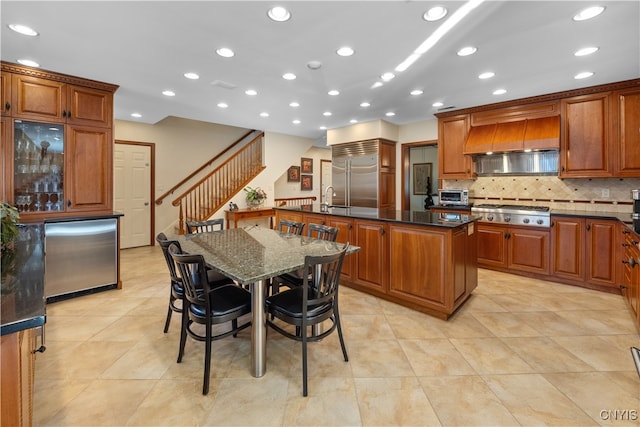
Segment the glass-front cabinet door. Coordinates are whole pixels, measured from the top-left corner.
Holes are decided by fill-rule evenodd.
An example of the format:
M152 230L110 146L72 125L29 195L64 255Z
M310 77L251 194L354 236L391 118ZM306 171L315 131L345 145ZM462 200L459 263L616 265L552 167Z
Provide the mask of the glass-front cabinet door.
M60 124L34 122L22 120L14 120L13 138L14 142L14 168L14 203L20 212L53 212L65 210L64 203L65 197L63 184L64 180L64 126Z

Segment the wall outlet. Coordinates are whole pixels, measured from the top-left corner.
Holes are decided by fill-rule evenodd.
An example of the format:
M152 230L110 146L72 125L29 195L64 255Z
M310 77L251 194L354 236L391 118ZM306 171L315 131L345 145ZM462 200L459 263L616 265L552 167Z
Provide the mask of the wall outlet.
M604 188L601 190L602 198L609 198L610 196L610 190L608 188Z

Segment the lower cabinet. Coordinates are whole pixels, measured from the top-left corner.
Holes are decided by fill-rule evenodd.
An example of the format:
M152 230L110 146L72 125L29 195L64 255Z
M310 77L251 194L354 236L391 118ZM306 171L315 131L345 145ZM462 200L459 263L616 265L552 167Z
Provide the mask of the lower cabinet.
M552 216L551 226L552 234L552 255L553 265L551 273L556 279L573 284L595 288L617 288L616 281L616 267L614 260L616 249L616 233L618 222L613 220L601 220L578 217L566 217Z
M328 219L328 225L332 227L338 228L339 231L337 236L336 241L340 243L349 243L356 246L353 230L354 229L353 220L347 218L330 216ZM354 280L355 263L354 256L348 256L344 259L341 273L341 277L350 280Z
M35 353L35 332L33 328L2 336L0 347L1 377L0 398L1 402L0 417L3 426L32 426Z
M626 228L627 227L621 224L621 241L619 255L617 259L621 268L621 279L620 277L622 295L626 300L629 306L632 316L636 320L636 324L640 327L640 265L640 237Z
M494 224L478 223L478 243L477 254L479 266L501 270L520 271L545 275L549 274L549 230L529 227L508 227Z
M354 283L383 292L387 291L389 278L389 256L388 233L389 227L387 223L379 221L372 221L354 220L354 232L355 244L361 248L355 255L356 263Z

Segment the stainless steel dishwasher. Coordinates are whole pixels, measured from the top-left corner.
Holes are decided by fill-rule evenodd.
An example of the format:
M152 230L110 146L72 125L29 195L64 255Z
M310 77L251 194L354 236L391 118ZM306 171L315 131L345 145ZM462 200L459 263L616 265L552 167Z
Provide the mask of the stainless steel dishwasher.
M45 221L45 295L49 301L51 297L70 296L81 292L104 287L117 287L117 267L118 247L117 218L100 218L98 219L89 219Z

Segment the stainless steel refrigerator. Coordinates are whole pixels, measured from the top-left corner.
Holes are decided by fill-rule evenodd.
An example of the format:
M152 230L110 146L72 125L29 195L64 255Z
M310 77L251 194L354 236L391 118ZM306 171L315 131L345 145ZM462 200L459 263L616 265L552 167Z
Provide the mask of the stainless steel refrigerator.
M378 180L379 174L378 143L365 145L343 144L333 147L332 164L332 183L335 195L332 199L332 205L378 208Z

